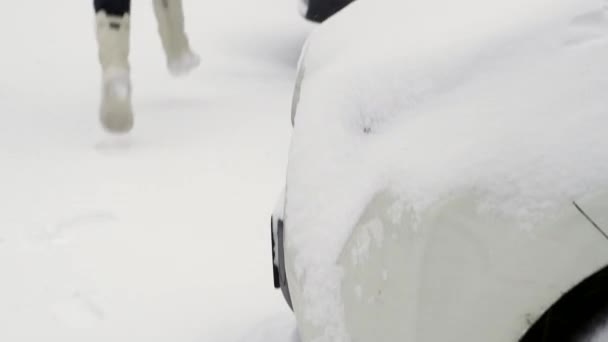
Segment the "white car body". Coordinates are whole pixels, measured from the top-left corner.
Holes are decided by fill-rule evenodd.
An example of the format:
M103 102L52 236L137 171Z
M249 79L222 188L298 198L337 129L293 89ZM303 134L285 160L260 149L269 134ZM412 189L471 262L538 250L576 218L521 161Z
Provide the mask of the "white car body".
M303 54L294 101L295 124L284 204L285 234L285 267L302 342L393 341L435 342L439 341L510 342L518 339L564 293L608 263L608 243L591 221L608 228L608 139L603 132L608 122L608 2L600 0L466 0L440 3L393 0L360 0L321 26L311 37Z

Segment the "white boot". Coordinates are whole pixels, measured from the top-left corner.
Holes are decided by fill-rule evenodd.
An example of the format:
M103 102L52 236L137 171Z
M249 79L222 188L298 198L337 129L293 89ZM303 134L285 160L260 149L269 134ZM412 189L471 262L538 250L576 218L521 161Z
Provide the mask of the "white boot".
M131 92L130 69L128 58L129 53L130 19L128 14L121 17L107 15L104 11L97 13L97 38L99 50L99 58L103 73L102 98L100 113L100 119L103 126L109 131L115 133L124 133L130 131L133 126L133 115L131 101Z
M166 55L168 68L172 75L179 76L186 74L195 68L200 64L200 59L198 55L191 50L185 30L184 25L184 15L183 11L182 0L154 0L154 8L157 19L160 38Z

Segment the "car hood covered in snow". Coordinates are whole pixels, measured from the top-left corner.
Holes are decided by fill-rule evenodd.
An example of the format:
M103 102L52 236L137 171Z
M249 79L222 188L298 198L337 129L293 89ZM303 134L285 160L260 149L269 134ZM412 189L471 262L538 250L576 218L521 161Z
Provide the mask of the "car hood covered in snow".
M300 91L288 172L286 212L288 231L286 242L291 278L300 308L297 319L321 327L323 341L348 341L341 284L345 273L338 260L368 204L379 192L391 193L407 214L411 231L424 230L424 217L443 215L436 209L460 197L474 198L470 224L481 224L476 214L498 222L498 227L532 235L537 227L546 227L576 200L600 209L608 187L608 76L608 2L600 0L523 0L505 1L467 0L452 2L386 0L360 0L320 27L310 39L301 65L305 73Z

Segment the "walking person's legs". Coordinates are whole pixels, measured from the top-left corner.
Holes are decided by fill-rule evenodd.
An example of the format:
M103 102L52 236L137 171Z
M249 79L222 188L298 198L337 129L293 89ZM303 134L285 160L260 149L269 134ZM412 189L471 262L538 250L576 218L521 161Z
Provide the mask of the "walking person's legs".
M175 76L182 75L190 71L199 65L200 61L199 57L191 50L185 30L182 0L153 0L155 13L157 18L160 38L166 55L169 71Z
M100 110L100 119L104 127L111 132L127 132L133 127L133 115L131 103L131 90L129 56L130 32L130 0L94 0L94 6L96 14L96 24L99 59L102 69L102 98Z

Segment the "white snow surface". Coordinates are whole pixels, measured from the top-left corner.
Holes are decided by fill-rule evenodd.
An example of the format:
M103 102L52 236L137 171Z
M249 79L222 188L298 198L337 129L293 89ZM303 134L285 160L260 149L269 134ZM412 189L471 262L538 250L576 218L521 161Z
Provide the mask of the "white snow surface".
M136 128L128 137L113 137L101 130L97 115L100 91L100 69L97 61L92 1L36 0L7 3L1 25L0 90L0 305L0 341L23 342L46 341L202 342L243 341L285 342L295 340L295 322L280 293L273 290L269 222L276 198L283 188L290 131L290 102L299 51L311 27L298 15L296 1L256 0L185 1L187 27L193 48L201 55L201 67L185 78L175 80L168 75L150 1L133 1L131 58Z
M422 215L435 204L455 193L471 192L484 195L479 210L490 210L500 217L516 218L519 223L514 229L533 229L534 223L550 215L558 205L608 187L608 43L608 0L468 0L447 2L387 0L361 0L318 29L309 40L303 66L306 72L301 90L290 154L287 188L288 247L294 251L296 272L308 310L306 319L326 326L326 341L345 341L339 290L341 269L335 264L344 244L366 205L378 191L388 190L397 194L415 215Z

